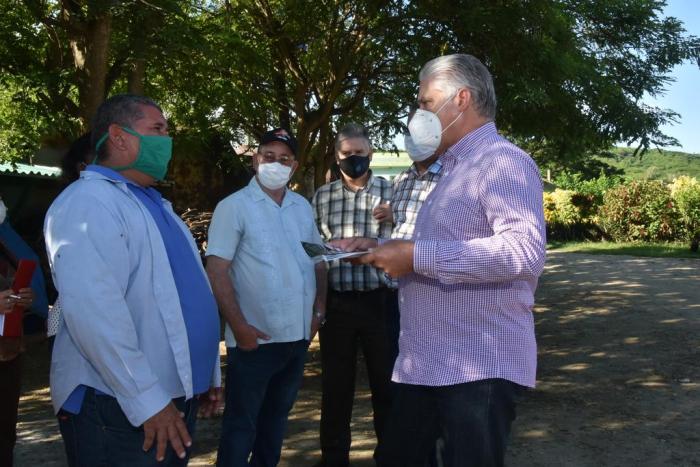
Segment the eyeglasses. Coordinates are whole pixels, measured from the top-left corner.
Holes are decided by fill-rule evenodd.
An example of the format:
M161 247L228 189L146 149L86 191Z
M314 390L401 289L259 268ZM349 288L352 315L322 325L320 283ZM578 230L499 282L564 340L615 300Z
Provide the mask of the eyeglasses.
M265 152L258 154L261 156L262 162L267 163L271 163L278 162L282 164L287 166L292 165L295 159L291 156L285 155L281 155L279 156L273 152Z

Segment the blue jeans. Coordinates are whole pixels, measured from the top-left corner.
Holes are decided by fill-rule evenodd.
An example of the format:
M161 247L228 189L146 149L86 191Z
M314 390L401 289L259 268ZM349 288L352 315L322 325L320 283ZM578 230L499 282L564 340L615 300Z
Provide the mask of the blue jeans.
M180 459L168 444L164 462L156 462L156 442L148 452L143 451L144 436L143 427L135 427L129 422L115 398L107 395L96 395L94 389L88 387L79 414L74 414L61 410L58 414L59 427L63 438L69 467L104 467L108 466L141 467L161 467L165 466L176 467L187 465L192 448L186 448L187 454L185 459ZM196 398L185 401L183 397L172 401L185 416L184 420L190 435L194 438L198 402Z
M377 465L383 467L424 467L428 465L438 465L446 467L482 467L503 466L506 448L515 414L516 400L522 390L521 386L503 379L488 379L479 381L449 386L437 387L397 384L396 395L383 437L377 449Z
M225 387L225 398L226 402L217 461L217 467L276 466L279 461L288 415L295 401L302 380L305 361L309 342L304 339L297 342L261 344L256 350L244 351L237 348L228 348Z
M389 289L386 294L386 303L385 307L386 319L386 327L389 350L389 358L392 370L399 352L398 343L400 332L400 311L398 297L398 291L395 289Z

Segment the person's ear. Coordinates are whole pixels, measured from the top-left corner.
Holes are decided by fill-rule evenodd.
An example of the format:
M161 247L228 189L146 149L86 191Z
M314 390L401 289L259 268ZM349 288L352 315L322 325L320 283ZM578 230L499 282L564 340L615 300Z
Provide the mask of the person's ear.
M111 124L108 128L108 138L113 146L118 150L123 151L127 149L126 143L123 134L125 133L120 126L116 124Z
M470 107L472 98L471 91L467 88L461 88L457 94L457 106L461 112L466 111Z

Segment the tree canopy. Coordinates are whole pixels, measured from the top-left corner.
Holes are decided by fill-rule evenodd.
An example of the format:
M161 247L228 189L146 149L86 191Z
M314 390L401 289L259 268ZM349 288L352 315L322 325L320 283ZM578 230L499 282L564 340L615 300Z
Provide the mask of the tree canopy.
M321 0L313 1L295 0L0 0L0 103L0 159L27 160L40 145L56 145L73 138L89 127L89 119L101 101L113 93L128 92L149 95L164 105L176 133L176 154L191 167L206 167L196 180L205 185L219 167L228 172L239 165L230 144L251 142L270 126L287 126L298 136L301 167L296 180L308 188L320 185L332 157L332 140L339 127L352 120L369 126L377 146L391 150L393 136L402 130L400 122L416 99L418 69L428 60L440 54L463 52L478 56L493 73L499 103L497 126L529 150L543 166L566 167L618 142L640 141L642 148L674 143L659 128L678 117L672 110L646 106L642 98L664 92L674 65L700 59L700 39L686 34L680 20L663 15L664 1L645 0L400 0ZM174 171L192 179L192 169Z

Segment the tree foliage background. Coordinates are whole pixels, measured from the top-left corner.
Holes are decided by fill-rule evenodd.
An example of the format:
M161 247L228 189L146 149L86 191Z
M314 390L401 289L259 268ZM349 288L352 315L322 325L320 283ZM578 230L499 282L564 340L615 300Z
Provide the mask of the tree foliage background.
M465 52L479 57L493 73L499 102L497 125L502 131L528 149L543 167L559 168L587 165L594 153L608 150L614 143L639 141L641 149L673 143L659 128L678 116L671 110L648 107L641 99L664 91L674 65L700 59L700 39L686 34L680 21L663 15L663 0L381 0L375 1L283 0L0 0L0 159L26 162L40 146L62 146L89 128L89 119L101 101L115 92L146 94L163 104L175 133L175 157L172 171L178 204L209 207L233 188L234 180L246 170L231 146L252 143L264 131L274 126L289 126L299 138L301 167L295 180L306 195L322 182L332 157L333 134L347 121L357 121L370 127L377 147L392 149L393 136L401 131L401 120L415 101L419 68L428 60L443 53Z

